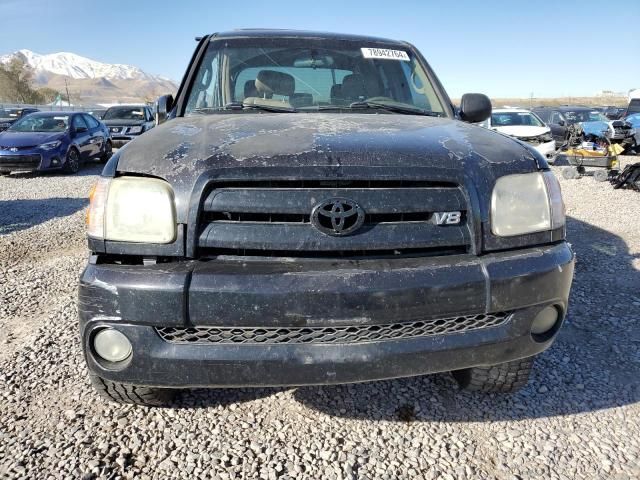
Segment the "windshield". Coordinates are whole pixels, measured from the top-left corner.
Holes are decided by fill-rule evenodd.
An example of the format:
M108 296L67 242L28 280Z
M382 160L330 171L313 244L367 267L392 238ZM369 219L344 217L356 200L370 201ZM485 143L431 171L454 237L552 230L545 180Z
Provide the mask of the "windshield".
M69 121L69 115L35 115L33 114L16 121L7 131L20 132L62 132L67 129Z
M544 123L534 114L529 112L496 112L491 115L491 127L518 126L528 126L543 127Z
M366 42L336 41L309 39L261 39L216 40L210 43L190 91L185 113L208 113L230 108L265 107L277 111L316 111L334 108L347 109L359 101L358 108L390 106L397 111L405 107L407 112L433 112L444 116L444 110L424 69L409 49L389 48L374 48Z
M608 119L601 113L597 111L589 111L585 110L583 111L567 111L563 112L564 117L565 117L569 124L572 124L580 122L584 122L601 121L608 122Z
M103 115L102 119L107 120L111 119L134 120L145 120L144 112L142 107L114 107L108 109Z

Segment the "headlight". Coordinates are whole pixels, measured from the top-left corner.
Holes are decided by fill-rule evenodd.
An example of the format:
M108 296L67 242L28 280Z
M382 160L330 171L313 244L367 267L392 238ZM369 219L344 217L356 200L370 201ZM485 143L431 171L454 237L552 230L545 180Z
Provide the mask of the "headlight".
M87 215L87 231L89 236L106 240L142 243L157 243L162 244L174 242L176 235L176 215L173 191L167 182L158 179L131 177L122 177L114 179L100 178L90 194L90 205Z
M45 150L52 150L57 148L61 145L61 141L57 140L59 141L55 141L46 143L40 145L39 148Z
M142 132L142 126L132 126L128 128L127 133L130 134L138 134Z
M500 236L511 236L556 229L565 224L565 211L559 184L551 171L509 175L501 177L497 180L493 190L491 202L491 227L494 234Z

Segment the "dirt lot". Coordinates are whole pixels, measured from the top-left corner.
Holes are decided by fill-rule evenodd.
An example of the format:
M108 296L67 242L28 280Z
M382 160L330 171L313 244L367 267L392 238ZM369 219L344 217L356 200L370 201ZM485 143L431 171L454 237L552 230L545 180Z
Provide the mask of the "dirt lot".
M614 190L589 178L562 182L568 213L568 233L579 258L568 320L555 346L540 356L529 387L514 395L483 395L460 392L448 375L322 388L252 389L185 392L174 408L150 409L110 404L97 397L89 385L77 335L75 302L77 279L86 257L83 226L88 191L100 167L85 168L78 176L22 174L0 179L0 478L107 478L248 478L371 479L375 478L502 479L638 479L640 470L640 192Z

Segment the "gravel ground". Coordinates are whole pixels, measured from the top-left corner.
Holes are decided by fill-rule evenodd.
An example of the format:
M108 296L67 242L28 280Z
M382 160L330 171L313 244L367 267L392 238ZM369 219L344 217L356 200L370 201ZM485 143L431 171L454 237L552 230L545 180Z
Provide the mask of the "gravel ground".
M115 405L99 399L89 385L76 330L76 282L86 257L83 227L87 193L101 167L86 167L79 176L49 175L17 175L0 179L0 478L73 479L159 478L370 479L376 478L481 479L638 479L640 470L640 192L614 190L589 178L561 182L569 215L568 234L578 256L569 320L552 348L540 356L529 386L515 395L484 395L460 392L448 375L320 388L211 390L185 392L174 408L158 409Z

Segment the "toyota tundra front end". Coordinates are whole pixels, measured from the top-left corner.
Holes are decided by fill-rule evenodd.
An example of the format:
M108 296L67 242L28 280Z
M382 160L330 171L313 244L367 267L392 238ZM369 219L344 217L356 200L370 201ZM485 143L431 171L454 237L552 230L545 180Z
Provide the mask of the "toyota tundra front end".
M80 335L92 382L105 397L119 401L153 405L166 404L178 388L203 387L286 386L358 382L451 371L462 387L486 391L513 391L525 384L535 355L550 347L566 315L575 257L565 239L565 215L559 185L543 157L527 145L474 125L490 115L489 99L476 93L464 96L457 112L421 54L410 44L378 38L308 32L245 30L202 37L176 98L162 97L157 106L161 124L113 156L93 190L87 218L90 258L81 278L79 294Z

